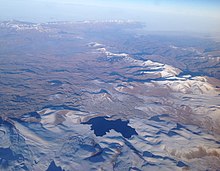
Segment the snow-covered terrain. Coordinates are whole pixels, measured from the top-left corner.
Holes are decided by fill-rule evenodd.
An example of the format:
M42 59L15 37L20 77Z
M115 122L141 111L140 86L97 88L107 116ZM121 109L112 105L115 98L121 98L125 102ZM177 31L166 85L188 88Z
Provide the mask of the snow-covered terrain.
M220 82L217 75L218 43L194 41L200 45L193 45L194 38L188 47L177 38L173 38L177 43L172 42L165 37L133 35L135 22L117 21L50 22L43 24L28 23L15 21L1 22L0 27L0 100L0 170L12 171L17 170L25 171L29 170L66 171L78 170L82 171L99 170L115 171L140 170L220 170L220 103Z

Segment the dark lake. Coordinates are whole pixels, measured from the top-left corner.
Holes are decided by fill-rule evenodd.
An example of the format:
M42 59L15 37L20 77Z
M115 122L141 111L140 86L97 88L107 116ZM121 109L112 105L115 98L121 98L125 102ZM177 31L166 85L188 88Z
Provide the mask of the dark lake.
M105 119L108 117L97 117L93 118L88 121L83 123L84 124L91 124L91 130L94 130L95 135L98 136L102 136L104 135L112 129L116 131L117 132L121 133L123 137L128 138L129 138L133 135L138 135L134 128L128 126L129 121L124 121L120 119L114 120L109 120Z

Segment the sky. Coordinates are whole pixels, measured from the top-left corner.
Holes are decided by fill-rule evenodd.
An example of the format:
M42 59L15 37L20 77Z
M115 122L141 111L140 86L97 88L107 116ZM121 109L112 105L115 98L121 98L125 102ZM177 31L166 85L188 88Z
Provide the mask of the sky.
M147 29L151 31L186 31L207 33L220 32L220 0L0 0L0 20L4 21L7 20L18 20L34 22L64 21L73 21L96 20L131 20L143 22L145 23Z

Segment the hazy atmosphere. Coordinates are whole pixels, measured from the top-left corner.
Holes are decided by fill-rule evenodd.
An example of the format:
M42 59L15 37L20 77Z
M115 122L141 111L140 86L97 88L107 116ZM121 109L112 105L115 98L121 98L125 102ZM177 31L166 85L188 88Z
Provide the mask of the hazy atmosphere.
M110 0L112 1L104 0L79 0L81 1L73 0L0 0L0 20L13 20L11 19L36 22L59 21L71 21L94 20L112 20L116 19L141 21L146 23L146 29L153 31L182 31L205 32L209 33L212 32L219 32L220 28L220 1L216 0L169 0L171 1L163 0Z
M66 0L0 0L0 171L187 171L220 171L220 0Z

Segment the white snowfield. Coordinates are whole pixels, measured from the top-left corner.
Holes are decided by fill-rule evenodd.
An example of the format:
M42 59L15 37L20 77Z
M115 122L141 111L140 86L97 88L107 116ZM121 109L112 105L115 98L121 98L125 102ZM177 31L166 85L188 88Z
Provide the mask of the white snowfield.
M51 29L39 23L24 23L26 22L22 23L18 22L11 20L13 21L6 22L2 22L0 23L0 27L2 27L11 29L15 29L17 31L34 30L35 30L39 32L51 32Z
M76 108L72 108L64 106L58 106L46 107L26 116L22 115L20 119L9 118L5 124L0 123L0 150L4 150L8 148L15 154L22 154L23 158L15 157L10 161L8 170L13 170L14 166L21 168L22 164L35 171L47 170L52 160L58 166L67 171L78 170L82 171L97 170L112 170L116 171L139 170L147 171L151 170L155 171L160 170L171 171L175 170L179 171L188 170L220 170L220 130L220 89L210 82L210 78L201 76L182 75L181 70L170 65L164 64L150 60L139 60L126 53L111 52L103 43L92 42L86 45L94 49L94 52L105 58L104 62L116 58L120 59L115 63L108 63L109 67L117 65L119 73L113 74L114 79L105 79L108 72L103 77L95 78L90 82L89 87L83 88L80 93L79 101ZM135 130L137 134L132 134L130 138L125 138L119 130L123 128L123 124L119 124L118 129L111 129L106 131L104 135L96 135L94 125L91 120L98 117L106 117L108 121L115 121L119 119L128 122L127 126ZM49 98L62 100L62 95L57 94L49 96ZM98 129L104 129L106 125ZM5 161L0 159L0 163ZM177 49L179 47L171 47Z
M138 135L134 135L128 139L122 137L121 134L112 129L103 136L95 136L90 126L81 123L98 116L102 116L102 114L90 114L85 112L62 109L56 110L48 108L36 112L41 115L41 120L40 124L30 123L26 126L13 120L12 121L20 135L25 138L26 144L30 150L35 152L32 155L39 164L33 166L33 170L45 170L49 167L50 159L53 159L57 166L61 166L65 170L77 169L84 170L97 170L101 168L105 170L128 170L134 168L138 168L144 170L161 170L161 167L166 170L180 170L189 168L192 170L203 170L207 168L207 163L209 168L216 168L219 166L209 165L211 161L215 161L215 163L219 163L219 157L220 153L219 146L215 141L220 141L217 137L201 132L201 128L196 126L179 124L169 120L170 115L155 115L144 119L139 116L130 116L129 121L129 125L137 131ZM58 124L57 120L59 117L63 118L62 124ZM35 132L42 131L42 133L35 134ZM3 138L7 141L7 135ZM37 153L41 150L41 154ZM45 156L47 153L47 159Z

